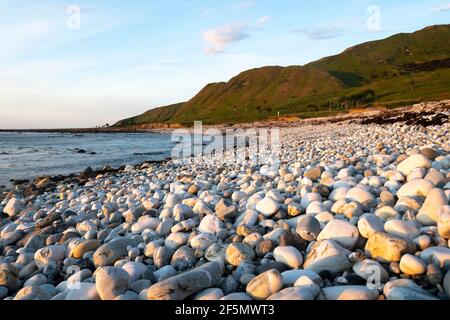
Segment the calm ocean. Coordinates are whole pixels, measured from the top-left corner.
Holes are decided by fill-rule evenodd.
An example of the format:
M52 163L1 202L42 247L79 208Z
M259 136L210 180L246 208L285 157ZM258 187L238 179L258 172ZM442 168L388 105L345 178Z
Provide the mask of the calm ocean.
M10 180L30 179L45 175L66 175L79 172L88 167L99 169L107 165L116 167L127 164L136 164L150 160L163 160L170 156L171 148L171 136L166 134L140 133L98 133L94 134L44 133L0 133L0 186L10 186Z

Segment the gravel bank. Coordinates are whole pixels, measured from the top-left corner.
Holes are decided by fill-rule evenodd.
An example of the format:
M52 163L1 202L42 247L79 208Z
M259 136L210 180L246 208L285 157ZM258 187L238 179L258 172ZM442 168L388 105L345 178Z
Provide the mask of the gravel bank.
M0 299L79 300L199 299L228 300L331 299L370 300L399 299L410 300L439 299L448 300L450 296L450 125L448 121L425 126L400 122L360 124L349 121L284 128L282 132L281 164L278 169L263 165L231 161L227 156L219 158L195 158L188 164L171 161L124 168L117 172L105 172L85 177L82 184L71 180L52 181L52 188L26 194L16 191L9 192L0 204Z

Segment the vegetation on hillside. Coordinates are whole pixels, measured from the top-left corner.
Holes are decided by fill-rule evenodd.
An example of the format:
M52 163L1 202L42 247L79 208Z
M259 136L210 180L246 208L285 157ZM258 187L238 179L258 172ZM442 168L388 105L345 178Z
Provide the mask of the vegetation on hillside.
M196 120L202 120L207 124L248 122L267 119L279 115L297 115L304 118L314 116L328 115L354 108L358 108L376 105L391 107L433 99L450 99L450 93L450 25L430 26L414 33L398 34L383 40L369 42L352 47L337 55L321 59L304 66L292 66L286 67L272 66L248 70L226 82L208 84L194 97L185 103L150 110L142 115L121 121L115 125L126 126L145 123L177 123L189 125Z

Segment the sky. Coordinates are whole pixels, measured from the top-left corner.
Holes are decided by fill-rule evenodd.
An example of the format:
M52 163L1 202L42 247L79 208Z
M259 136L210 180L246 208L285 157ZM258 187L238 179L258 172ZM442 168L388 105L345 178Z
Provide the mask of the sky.
M317 0L313 1L293 0L78 0L0 0L0 129L39 128L63 128L94 127L139 114L151 108L189 100L208 83L225 81L245 70L268 65L301 65L326 56L337 54L349 47L364 42L384 38L400 32L413 32L429 25L450 23L450 1L398 0L394 1L384 0Z

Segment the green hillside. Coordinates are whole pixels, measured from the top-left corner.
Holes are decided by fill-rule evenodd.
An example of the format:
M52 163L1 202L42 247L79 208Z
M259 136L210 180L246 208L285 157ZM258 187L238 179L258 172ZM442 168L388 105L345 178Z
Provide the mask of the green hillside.
M227 82L209 84L188 102L151 110L140 116L120 121L117 125L128 125L159 122L170 123L191 124L195 120L202 120L207 124L247 122L266 119L278 115L298 115L302 117L311 117L333 114L352 107L363 107L379 104L387 106L395 106L433 99L450 99L450 25L441 25L428 27L417 32L398 34L383 40L373 41L352 47L337 55L321 59L304 66L291 66L287 67L271 66L245 71Z
M115 126L128 126L144 124L151 123L165 123L169 121L173 117L183 104L184 103L179 103L171 105L157 108L150 110L140 115L122 120L116 123Z

